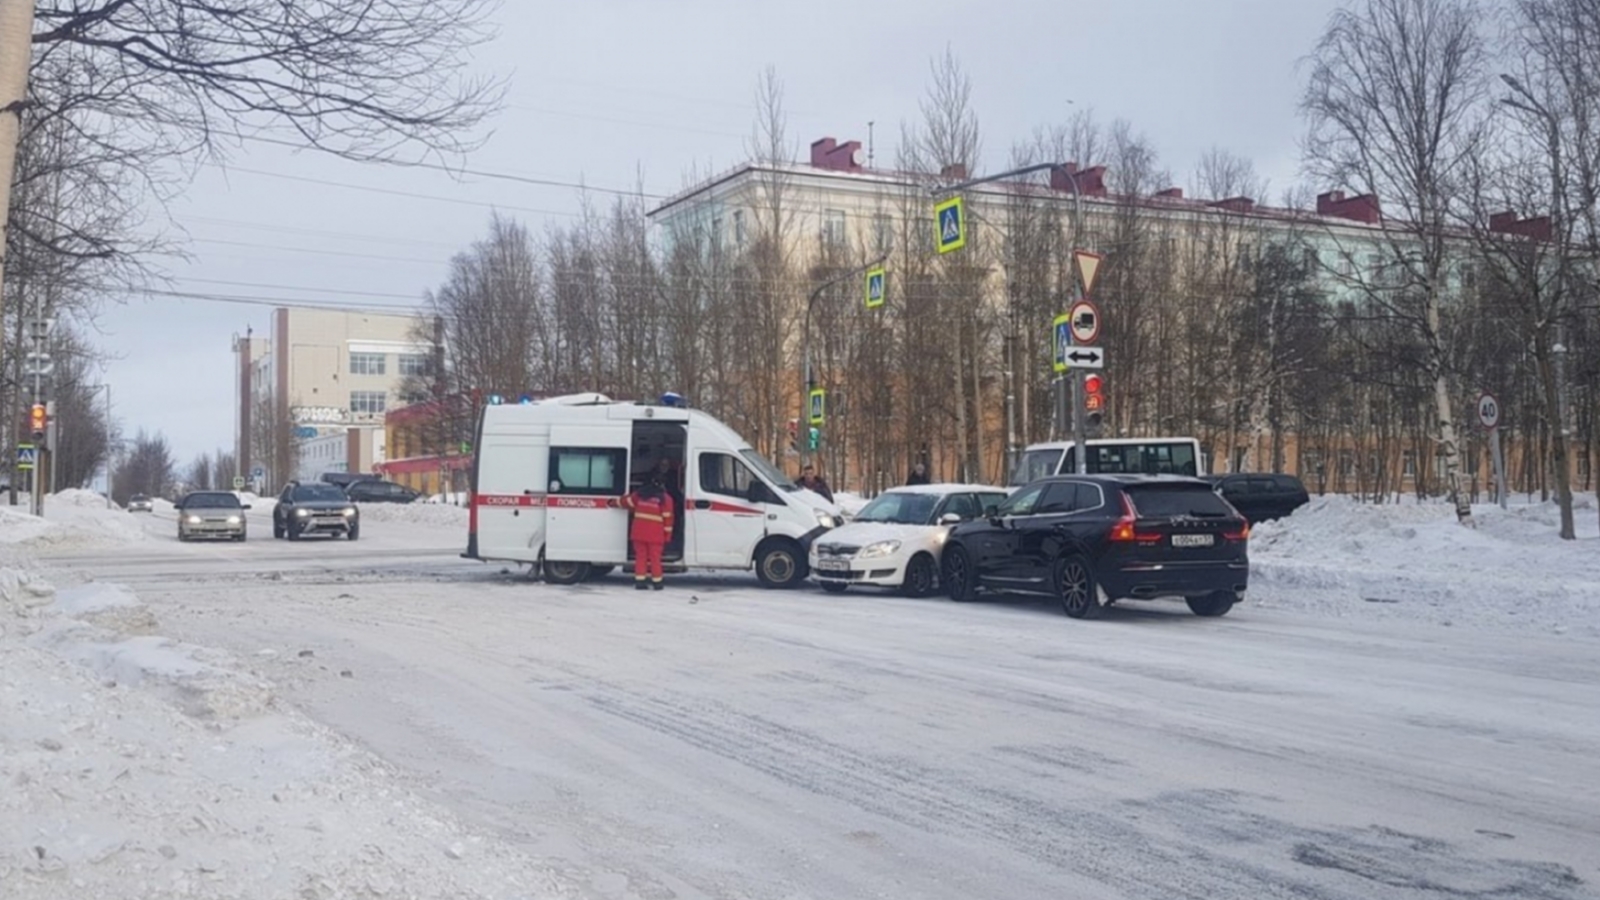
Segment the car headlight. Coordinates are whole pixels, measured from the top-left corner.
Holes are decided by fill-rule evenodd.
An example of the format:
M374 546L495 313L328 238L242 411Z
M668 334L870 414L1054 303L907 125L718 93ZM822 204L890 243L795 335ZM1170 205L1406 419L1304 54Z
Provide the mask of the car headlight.
M195 515L188 516L186 521L190 524L198 524L202 521L200 517Z
M227 518L227 524L236 525L241 523L241 518L238 516L231 516Z
M825 529L831 529L837 526L836 520L832 515L821 510L815 510L814 513L819 526Z
M296 516L301 517L306 517L310 515L310 511L306 509L297 509L295 512Z
M343 516L348 517L355 516L357 512L355 508L347 508L342 511Z
M866 546L857 554L858 558L872 558L889 556L900 549L902 543L898 540L886 540L873 543Z

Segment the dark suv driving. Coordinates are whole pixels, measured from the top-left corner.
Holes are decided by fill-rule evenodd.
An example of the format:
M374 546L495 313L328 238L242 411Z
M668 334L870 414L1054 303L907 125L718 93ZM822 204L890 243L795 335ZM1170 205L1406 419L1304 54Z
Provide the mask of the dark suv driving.
M1010 591L1058 596L1067 615L1076 618L1097 618L1107 604L1126 599L1183 598L1195 615L1224 616L1247 590L1249 524L1206 481L1183 476L1053 476L1021 487L984 518L958 525L950 532L942 559L942 580L953 600L972 600L979 590Z
M273 537L295 540L306 534L320 533L335 536L342 535L351 540L358 540L360 527L359 511L340 487L324 483L301 483L291 482L283 489L273 513Z

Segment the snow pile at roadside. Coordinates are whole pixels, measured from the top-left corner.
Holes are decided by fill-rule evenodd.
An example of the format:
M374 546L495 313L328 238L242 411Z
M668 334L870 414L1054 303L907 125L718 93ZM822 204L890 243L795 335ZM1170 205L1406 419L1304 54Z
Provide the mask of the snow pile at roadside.
M422 503L399 504L379 503L359 504L362 522L407 524L464 531L468 526L469 510L462 507Z
M453 493L434 494L421 501L430 504L439 504L461 506L467 505L468 501L468 494L464 492L451 492Z
M155 620L130 591L101 583L57 592L24 571L0 568L0 736L0 896L20 900L87 900L135 898L506 898L561 895L551 876L496 840L472 834L402 785L393 769L273 701L271 684L248 673L228 656L154 635ZM310 655L295 655L311 670L320 662Z
M34 547L45 546L126 544L147 540L147 534L134 515L116 507L107 508L104 496L87 491L74 489L47 496L44 501L45 515L43 519L31 515L25 506L0 506L0 544Z
M245 491L235 492L243 505L249 506L252 512L257 513L271 514L275 509L277 502L277 497L261 497L251 492Z
M1251 534L1251 601L1262 606L1308 610L1330 615L1419 620L1451 625L1600 635L1600 533L1592 497L1575 498L1578 541L1561 541L1557 534L1558 511L1552 503L1501 508L1490 505L1474 506L1475 530L1458 525L1452 507L1443 502L1364 504L1342 496L1318 497L1287 519L1259 524Z

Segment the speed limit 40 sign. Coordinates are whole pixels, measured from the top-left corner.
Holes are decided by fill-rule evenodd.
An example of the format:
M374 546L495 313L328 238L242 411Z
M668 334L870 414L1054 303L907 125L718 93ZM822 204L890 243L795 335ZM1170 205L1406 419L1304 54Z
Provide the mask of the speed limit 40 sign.
M1497 428L1500 418L1500 406L1495 396L1486 392L1480 395L1477 405L1477 412L1480 425L1488 431Z

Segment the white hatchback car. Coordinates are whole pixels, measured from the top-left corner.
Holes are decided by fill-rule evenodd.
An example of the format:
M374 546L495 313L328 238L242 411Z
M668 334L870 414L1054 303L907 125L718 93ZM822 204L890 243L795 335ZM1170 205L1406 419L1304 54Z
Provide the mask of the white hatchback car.
M820 535L812 545L809 558L811 573L826 591L841 592L853 585L898 588L907 596L925 596L936 590L942 547L950 525L982 516L984 510L1003 501L1010 492L1000 487L957 484L934 484L893 488L869 502L847 524Z

